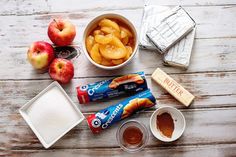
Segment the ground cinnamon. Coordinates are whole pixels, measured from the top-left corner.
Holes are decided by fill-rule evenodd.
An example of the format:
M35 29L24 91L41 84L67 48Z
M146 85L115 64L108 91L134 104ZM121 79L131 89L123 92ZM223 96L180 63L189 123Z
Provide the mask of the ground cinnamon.
M162 115L157 115L157 129L159 129L162 134L167 137L170 138L172 137L172 134L174 130L174 122L170 114L166 112L164 113L160 114Z

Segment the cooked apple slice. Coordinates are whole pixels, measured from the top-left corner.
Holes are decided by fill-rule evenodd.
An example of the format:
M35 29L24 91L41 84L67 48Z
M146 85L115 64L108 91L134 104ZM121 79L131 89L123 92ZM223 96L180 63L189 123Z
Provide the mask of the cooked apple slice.
M126 50L127 49L117 47L113 45L108 44L106 45L100 45L99 48L100 51L102 56L107 59L120 59L125 57L127 53Z
M128 46L125 46L127 50L127 51L129 54L130 56L133 52L132 47Z
M128 60L131 55L133 52L132 48L130 46L126 46L127 54L124 59L124 60Z
M102 31L107 34L112 34L115 30L116 32L116 30L110 27L101 27L101 31Z
M111 60L113 64L118 65L124 62L124 60L122 59L114 59L112 60Z
M120 59L125 57L127 53L126 49L122 42L117 37L113 36L112 35L112 39L109 44L104 45L100 45L99 48L101 54L104 58L109 59Z
M96 63L100 64L102 60L102 57L99 51L99 45L97 42L92 48L90 53L91 57Z
M114 36L113 36L111 41L110 44L120 48L125 48L125 47L121 41L120 40L120 39Z
M117 37L117 38L121 38L120 35L120 33L116 30L110 27L101 27L101 31L105 33L106 34L111 34Z
M122 35L124 39L126 36L131 37L133 37L132 33L129 31L130 30L122 26L120 26L121 34L124 34ZM121 36L121 38L122 38L122 37Z
M91 35L89 35L86 39L86 47L89 53L90 53L92 48L95 43L95 40L93 36Z
M100 30L94 30L93 33L94 36L99 35L104 35L104 33Z
M118 31L119 33L120 31L120 29L119 25L115 22L111 20L104 18L106 19L104 19L99 22L99 26L104 27L110 27Z
M103 56L102 58L101 65L110 66L112 66L113 65L111 60L105 59Z
M128 35L125 31L121 30L120 35L121 39L122 39L126 37L128 37Z
M97 35L95 36L95 40L97 43L104 44L109 44L107 43L111 42L113 34L112 36L112 34L108 34L108 35L103 36L105 35Z
M102 56L108 59L120 59L125 57L127 53L126 49L122 42L117 37L113 36L111 42L105 46L101 46L101 49L100 49Z

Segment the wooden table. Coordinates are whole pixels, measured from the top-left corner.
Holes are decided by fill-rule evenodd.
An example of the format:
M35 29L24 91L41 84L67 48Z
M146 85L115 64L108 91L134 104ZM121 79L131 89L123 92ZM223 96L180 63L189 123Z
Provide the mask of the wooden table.
M59 17L70 19L77 26L77 35L74 44L81 46L82 35L85 25L94 17L103 12L116 12L122 14L131 20L139 31L140 28L144 4L174 5L181 5L190 13L197 23L197 29L195 42L192 55L191 65L187 71L180 70L176 68L162 66L162 56L153 51L139 50L133 61L128 66L112 72L99 69L92 65L82 53L74 62L75 70L75 76L71 83L63 86L68 94L86 116L117 102L125 97L112 100L107 100L103 103L92 103L88 105L80 105L77 100L75 86L109 78L113 75L118 75L145 70L149 86L157 100L157 107L165 105L172 106L180 109L185 116L187 123L186 130L180 139L171 143L163 143L159 141L151 134L147 147L136 156L175 156L179 157L188 156L194 157L203 156L213 156L217 157L230 156L236 156L236 0L230 0L163 0L155 1L131 0L127 1L113 0L90 0L71 1L63 0L59 1L55 0L22 0L16 1L0 0L0 41L1 45L0 54L1 61L0 74L0 155L13 156L109 156L134 156L121 150L117 143L115 135L117 128L121 123L117 124L96 136L91 133L85 121L73 129L49 149L45 150L29 127L20 115L18 109L31 99L52 82L48 74L37 74L26 59L26 53L29 45L33 42L39 40L49 41L47 34L47 27L52 18ZM150 79L151 74L159 66L197 97L194 102L188 109L181 105L171 96ZM155 108L153 108L135 115L131 119L137 119L148 127L149 119Z

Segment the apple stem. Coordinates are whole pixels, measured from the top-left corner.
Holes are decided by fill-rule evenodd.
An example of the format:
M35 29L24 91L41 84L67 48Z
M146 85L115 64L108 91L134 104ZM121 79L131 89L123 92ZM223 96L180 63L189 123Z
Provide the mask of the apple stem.
M58 23L57 23L56 19L53 19L53 20L56 24L58 28L60 28Z

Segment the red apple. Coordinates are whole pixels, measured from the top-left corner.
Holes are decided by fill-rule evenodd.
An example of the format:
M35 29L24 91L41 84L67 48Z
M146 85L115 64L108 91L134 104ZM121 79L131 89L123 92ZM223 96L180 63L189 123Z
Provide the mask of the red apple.
M75 27L71 22L60 19L55 19L49 24L48 31L48 35L51 41L55 44L59 46L65 46L71 44L74 39L75 35L76 35L76 31Z
M55 58L54 51L53 47L49 43L42 41L38 41L33 43L32 43L29 48L27 53L27 57L29 61L35 69L40 70L47 69L54 58Z
M74 74L74 67L71 61L65 59L59 58L55 58L57 59L54 59L49 68L49 74L52 79L64 84L68 83L73 78Z

